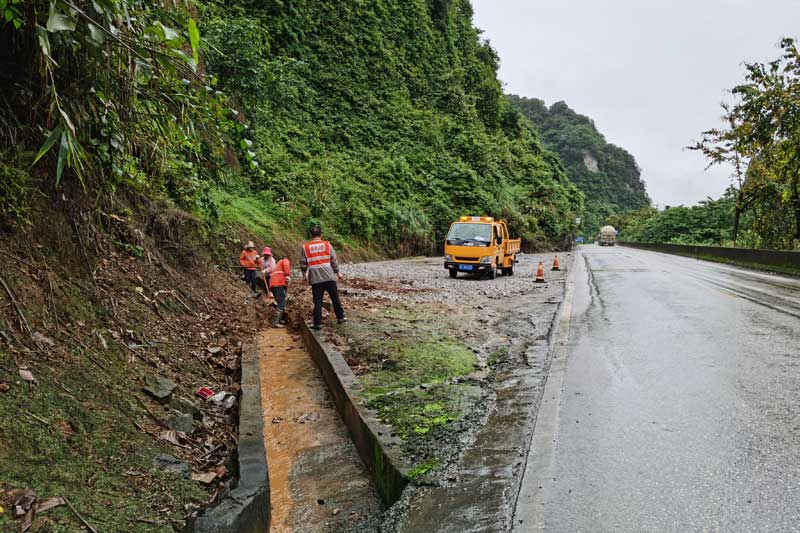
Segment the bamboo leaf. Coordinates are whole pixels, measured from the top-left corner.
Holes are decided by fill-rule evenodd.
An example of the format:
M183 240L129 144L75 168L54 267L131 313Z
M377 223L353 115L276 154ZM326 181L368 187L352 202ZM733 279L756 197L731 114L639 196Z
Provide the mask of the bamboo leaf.
M67 133L63 132L61 136L61 142L58 155L57 168L56 181L56 185L60 184L61 177L63 173L63 170L69 154L69 143L67 137Z
M194 63L196 66L199 62L200 35L195 20L191 17L188 22L188 32L190 44L192 49Z
M46 30L40 26L36 25L36 32L41 51L45 56L48 60L53 61L51 53L51 47L48 34Z
M105 33L100 28L93 24L89 22L88 26L90 38L93 43L98 46L102 45L105 40Z
M62 109L59 109L59 112L70 133L74 136L75 134L75 127L70 119L69 115Z
M75 28L75 22L68 16L56 10L55 2L51 2L49 16L47 22L47 31L53 33L63 31L73 31Z
M48 137L45 142L40 149L38 153L31 166L35 165L52 147L63 131L60 125L57 125L53 130Z
M159 25L163 33L164 40L169 41L175 41L180 39L179 33L175 30L159 22Z

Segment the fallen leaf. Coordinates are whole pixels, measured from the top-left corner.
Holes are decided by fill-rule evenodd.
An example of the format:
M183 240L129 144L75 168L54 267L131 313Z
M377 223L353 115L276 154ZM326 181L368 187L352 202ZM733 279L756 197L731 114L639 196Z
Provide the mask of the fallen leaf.
M311 422L316 421L320 419L320 415L317 411L312 413L307 413L300 416L294 418L293 420L300 423Z
M37 381L31 372L27 367L19 367L19 375L22 380L32 383L36 383Z
M102 334L98 330L97 335L99 340L104 350L108 350L108 346L106 341Z
M220 353L223 349L222 347L218 346L212 346L205 349L210 354L214 355Z
M64 499L60 497L54 498L49 498L37 504L36 513L42 513L50 509L63 505L66 503Z
M37 331L32 336L34 341L39 344L45 344L51 347L55 346L55 342L52 338L48 337L41 333Z
M217 472L207 472L205 473L200 473L192 474L192 480L200 482L207 485L213 482L217 477Z
M8 392L10 388L8 384L3 382L4 383L0 383L0 393L4 393Z
M167 430L160 433L159 437L161 439L179 446L182 445L182 440L186 440L186 434L182 432L175 430Z

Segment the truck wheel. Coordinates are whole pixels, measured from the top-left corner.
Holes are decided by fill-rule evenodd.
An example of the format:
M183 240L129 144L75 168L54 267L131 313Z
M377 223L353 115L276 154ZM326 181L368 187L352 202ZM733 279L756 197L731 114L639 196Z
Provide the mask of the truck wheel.
M449 273L449 277L452 278L457 278L458 273L457 270L453 269L448 271Z
M487 275L488 277L488 279L495 279L496 275L496 268L491 268L493 269L489 270Z
M512 264L506 270L506 275L509 276L513 276L514 274L514 263L512 260Z

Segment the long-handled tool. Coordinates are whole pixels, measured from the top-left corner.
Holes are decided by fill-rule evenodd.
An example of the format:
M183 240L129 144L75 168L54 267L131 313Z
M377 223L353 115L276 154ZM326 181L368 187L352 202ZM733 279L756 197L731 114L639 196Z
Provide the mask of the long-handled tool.
M262 280L263 280L266 293L266 298L265 303L266 301L268 306L270 304L269 303L272 298L272 296L270 292L268 283L265 275L263 269L260 268L258 269L261 274Z

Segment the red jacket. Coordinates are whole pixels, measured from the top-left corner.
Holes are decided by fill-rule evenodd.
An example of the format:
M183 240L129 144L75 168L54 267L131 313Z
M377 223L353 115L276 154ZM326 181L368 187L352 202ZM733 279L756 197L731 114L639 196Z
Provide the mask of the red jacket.
M247 250L243 250L240 256L240 264L247 270L256 270L260 267L256 259L258 255L257 250L249 250L245 249Z
M269 281L269 287L271 288L281 286L287 286L287 282L290 281L290 273L291 269L289 259L284 258L277 262L270 272Z

